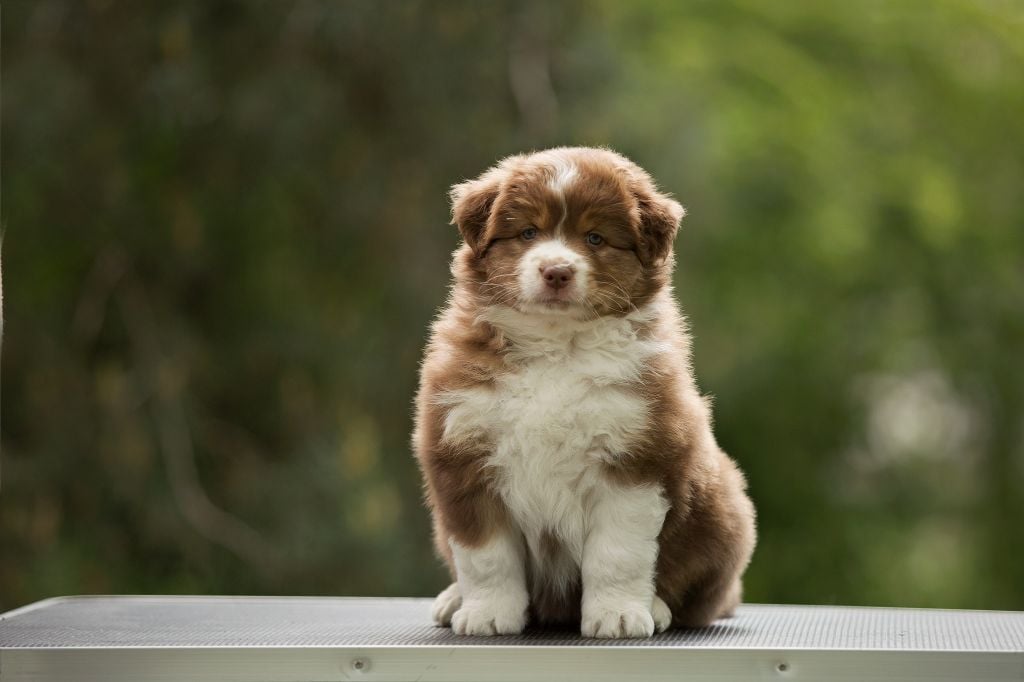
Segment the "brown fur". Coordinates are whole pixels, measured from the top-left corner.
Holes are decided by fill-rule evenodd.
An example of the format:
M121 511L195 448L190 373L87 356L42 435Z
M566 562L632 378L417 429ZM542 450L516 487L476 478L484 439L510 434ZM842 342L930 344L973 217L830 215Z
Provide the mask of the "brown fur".
M590 259L597 287L586 308L588 315L619 316L650 302L659 307L660 317L637 333L668 342L677 352L660 356L630 388L644 397L651 409L647 428L628 454L606 468L606 476L625 485L651 483L661 486L671 505L659 537L655 592L670 606L676 626L701 626L731 612L740 601L740 580L755 544L754 514L743 477L733 461L717 446L712 433L709 403L698 394L690 366L690 341L668 289L674 264L672 244L684 209L658 190L647 173L623 157L607 150L570 149L557 151L572 159L580 177L562 199L548 187L552 161L544 154L509 157L476 179L456 185L452 190L453 218L465 241L452 258L453 285L448 305L434 324L422 368L413 446L425 477L428 504L433 514L437 550L451 566L449 537L466 546L480 546L497 527L512 523L486 467L488 443L453 448L441 439L447 409L437 397L449 390L487 384L517 367L508 357L510 341L477 316L488 305L513 304L518 286L511 272L527 246L516 236L533 225L544 235L560 222L565 233L580 237L572 248ZM579 584L564 593L533 584L531 613L539 622L579 622ZM556 537L543 541L544 560L557 561L560 548ZM607 242L599 248L588 248L583 238L590 230L599 230Z

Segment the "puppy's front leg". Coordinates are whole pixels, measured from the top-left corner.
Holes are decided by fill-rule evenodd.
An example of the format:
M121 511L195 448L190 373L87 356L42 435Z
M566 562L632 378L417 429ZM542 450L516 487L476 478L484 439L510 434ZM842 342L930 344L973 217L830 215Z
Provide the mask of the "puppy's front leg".
M654 573L658 552L658 538L669 506L660 490L654 487L625 486L609 483L596 497L590 513L588 531L584 546L582 570L583 588L581 632L584 636L603 638L647 637L654 633ZM664 629L663 618L659 618L659 630Z
M453 538L450 543L457 576L458 587L462 596L462 606L451 616L451 627L456 634L477 635L518 634L524 629L527 619L528 597L525 573L525 551L521 534L513 528L504 526L494 530L490 537L478 547L463 546Z

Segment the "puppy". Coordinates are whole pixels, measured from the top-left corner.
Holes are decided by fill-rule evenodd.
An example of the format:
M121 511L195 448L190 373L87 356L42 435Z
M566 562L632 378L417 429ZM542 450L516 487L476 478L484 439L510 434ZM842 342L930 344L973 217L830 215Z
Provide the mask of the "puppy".
M452 260L453 283L447 306L434 323L421 370L414 443L433 517L437 550L448 564L455 582L437 597L432 611L435 621L465 635L514 634L528 623L578 625L584 637L644 638L671 626L702 626L731 612L741 599L741 578L755 544L754 512L742 474L713 438L709 403L698 392L690 365L690 341L672 295L673 241L685 209L658 189L647 173L624 157L604 149L560 148L506 158L476 179L455 185L451 192L453 220L463 239Z

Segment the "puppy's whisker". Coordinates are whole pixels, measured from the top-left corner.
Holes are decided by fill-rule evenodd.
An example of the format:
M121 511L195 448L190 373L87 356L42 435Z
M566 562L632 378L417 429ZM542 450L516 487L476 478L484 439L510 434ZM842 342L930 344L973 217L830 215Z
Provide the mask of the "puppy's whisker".
M621 296L623 300L629 302L631 305L631 297L624 287L613 276L606 274L598 274L594 279L600 283L607 284L613 287Z

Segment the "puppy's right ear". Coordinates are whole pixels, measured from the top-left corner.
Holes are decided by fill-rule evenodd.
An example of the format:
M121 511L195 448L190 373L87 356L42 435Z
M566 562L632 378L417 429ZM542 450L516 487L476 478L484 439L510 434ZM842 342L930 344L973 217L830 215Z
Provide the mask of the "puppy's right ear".
M500 187L500 179L493 173L488 173L479 178L454 185L450 192L452 218L451 223L457 226L464 241L477 257L481 255L484 246L481 242L492 208Z
M510 157L484 173L480 177L457 184L452 187L449 194L451 202L452 218L451 223L457 226L463 239L477 257L481 256L486 248L483 238L496 199L500 192L502 181L507 175L509 165L517 157Z

